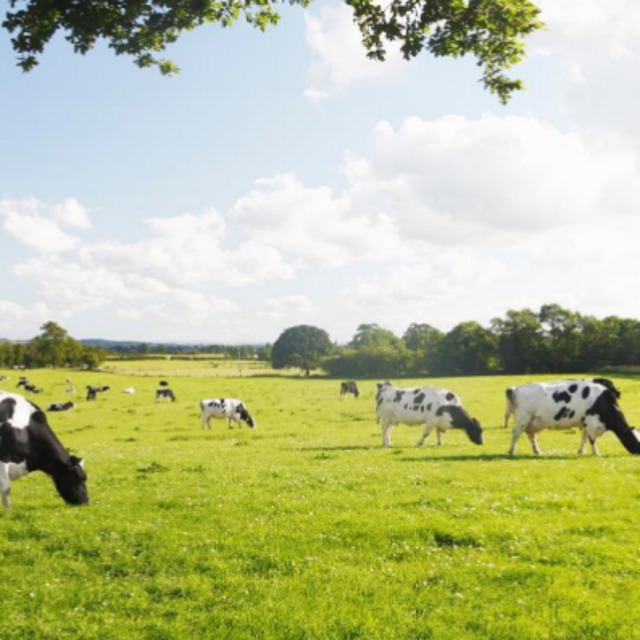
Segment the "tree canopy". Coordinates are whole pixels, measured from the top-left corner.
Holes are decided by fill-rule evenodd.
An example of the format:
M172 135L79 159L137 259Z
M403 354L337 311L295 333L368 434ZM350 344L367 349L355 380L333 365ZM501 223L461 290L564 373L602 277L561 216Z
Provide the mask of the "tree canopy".
M271 355L271 361L273 368L280 369L292 367L301 369L306 375L310 375L310 370L319 366L322 358L328 355L333 348L328 334L325 330L309 325L299 325L287 329L283 332L273 345Z
M157 66L163 74L175 73L179 69L173 62L157 57L184 32L205 24L218 24L228 28L241 18L263 31L278 22L280 16L275 8L285 3L307 7L312 0L55 0L9 0L10 9L1 25L11 34L12 45L18 56L18 64L26 71L32 70L53 35L61 31L77 53L86 54L101 39L117 54L131 55L139 67ZM383 61L391 43L398 43L404 57L410 60L425 50L435 56L458 58L471 54L482 69L482 83L505 103L514 91L522 88L522 81L507 77L506 71L524 58L524 37L541 28L538 8L529 0L392 0L382 3L375 0L344 0L352 9L368 57Z

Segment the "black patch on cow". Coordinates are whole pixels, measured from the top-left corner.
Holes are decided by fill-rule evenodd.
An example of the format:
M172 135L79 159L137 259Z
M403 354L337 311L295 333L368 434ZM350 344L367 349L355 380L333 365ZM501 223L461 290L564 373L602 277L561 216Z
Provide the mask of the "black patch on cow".
M403 392L401 391L396 391L396 393L393 402L400 402L401 398L402 400Z
M616 397L613 392L608 389L600 394L586 414L597 416L604 425L606 429L613 432L618 438L627 451L635 455L640 455L640 442L634 429L629 426L624 415L617 404Z
M597 384L603 386L613 393L616 398L621 398L621 392L616 388L614 384L610 379L602 378L594 378L592 381Z
M408 405L406 402L404 405L404 409L406 410L408 409Z
M591 390L589 386L585 386L582 391L582 395L581 393L583 399L587 399L589 397Z
M571 395L565 391L561 392L557 391L552 394L552 396L553 400L557 403L563 402L567 403L571 401Z
M432 405L433 407L432 403L429 403L427 406L427 411L431 411L432 409Z
M5 398L0 404L0 423L8 422L13 416L15 411L16 401L14 398Z
M424 413L425 409L425 408L422 404L420 407L420 411Z
M448 401L452 401L455 399L455 395L451 392L448 392L446 395L446 400Z
M379 408L381 405L383 401L383 398L381 397L380 396L377 400L376 404L376 408Z
M574 393L578 390L578 386L577 384L573 384L569 386L568 391L573 394Z
M418 392L419 393L415 394L414 401L415 404L420 404L424 401L426 397L425 393L420 391L421 390L417 390Z
M562 407L554 417L554 421L558 421L570 416L571 410L567 407Z

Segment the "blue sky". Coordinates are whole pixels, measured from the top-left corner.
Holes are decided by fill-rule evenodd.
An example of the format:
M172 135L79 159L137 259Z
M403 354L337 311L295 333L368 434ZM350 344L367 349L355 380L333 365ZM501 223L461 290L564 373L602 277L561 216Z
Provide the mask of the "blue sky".
M446 330L465 319L486 322L508 310L556 302L588 314L640 316L640 303L632 296L637 270L633 241L640 195L637 61L640 10L629 0L604 4L595 0L546 0L540 3L549 29L529 41L529 60L514 71L529 87L505 108L481 88L473 61L434 60L425 55L408 64L393 53L384 65L364 60L347 8L337 3L316 4L309 12L284 7L282 23L264 35L240 23L232 29L202 28L186 35L166 53L183 69L178 77L165 78L99 46L87 56L74 55L61 37L53 41L33 73L19 72L5 32L0 35L0 262L4 285L0 294L0 336L29 339L47 319L57 320L76 337L164 341L258 342L275 340L284 328L303 322L325 327L336 341L349 340L361 322L377 322L401 334L411 322L427 322Z

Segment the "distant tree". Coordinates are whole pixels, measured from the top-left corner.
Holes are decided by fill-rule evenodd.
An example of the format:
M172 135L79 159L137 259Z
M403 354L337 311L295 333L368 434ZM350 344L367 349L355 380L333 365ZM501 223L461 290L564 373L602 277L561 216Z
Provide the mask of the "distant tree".
M579 318L577 314L561 307L557 304L548 304L542 306L538 315L547 339L547 369L556 372L567 372L578 371L580 351Z
M446 334L440 345L436 367L438 373L453 375L474 375L490 373L496 369L497 361L497 346L495 336L489 331L476 322L464 322L459 324Z
M272 353L272 345L267 344L257 349L257 353L258 359L262 361L269 362L271 361Z
M509 310L504 319L498 318L492 320L491 327L492 331L497 338L500 367L505 373L518 374L540 372L544 370L547 362L545 337L543 327L536 313L528 309L518 311Z
M300 368L308 377L311 369L318 367L322 359L330 353L332 346L329 336L325 330L309 325L300 325L286 329L274 343L271 355L271 362L274 369L293 368Z
M354 349L369 348L380 348L384 347L399 348L403 346L401 339L396 336L391 330L383 328L375 324L360 324L349 346Z
M273 0L83 0L9 0L10 7L2 26L12 34L11 42L23 70L30 71L38 62L37 58L54 35L61 31L77 53L86 54L100 40L106 41L116 54L130 54L139 67L157 66L164 75L179 71L174 62L155 57L184 32L207 23L228 27L241 18L263 31L280 20L276 8L283 1ZM482 83L505 103L514 91L523 88L521 81L508 78L504 72L524 58L523 39L543 26L538 18L539 10L530 0L391 0L382 4L376 0L344 0L354 11L354 21L361 31L363 44L370 58L384 61L390 43L397 42L405 59L411 59L425 50L437 57L459 58L466 55L473 55L482 69ZM289 4L307 7L312 0L289 0Z

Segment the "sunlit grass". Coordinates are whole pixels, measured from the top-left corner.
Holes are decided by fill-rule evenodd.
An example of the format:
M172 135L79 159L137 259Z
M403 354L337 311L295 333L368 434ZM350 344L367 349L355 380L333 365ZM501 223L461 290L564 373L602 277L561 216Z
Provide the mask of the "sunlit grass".
M502 428L505 387L525 379L498 377L428 381L459 393L472 414L485 425L486 446L476 447L460 432L447 432L442 448L428 440L423 449L414 448L420 428L397 427L392 450L383 450L374 412L375 382L361 382L361 399L339 398L339 382L298 378L179 376L170 361L163 373L178 396L176 405L153 402L157 380L145 369L142 376L98 373L71 373L75 385L109 384L113 390L67 414L50 414L50 421L64 444L85 457L92 505L85 508L66 508L47 478L37 473L13 485L14 511L0 514L0 585L0 630L3 640L14 639L351 638L638 638L635 600L640 581L640 543L638 519L640 460L627 454L611 434L599 446L604 457L577 456L578 432L543 432L538 439L547 456L534 458L524 437L514 460L506 456L510 433ZM219 421L212 430L200 430L197 402L203 397L242 397L258 421L258 430L229 429ZM35 400L42 405L67 399L64 371L31 371L26 374L47 392ZM640 422L639 382L619 378L624 410L632 423ZM127 386L137 387L134 397L120 393ZM14 378L2 387L11 391Z

